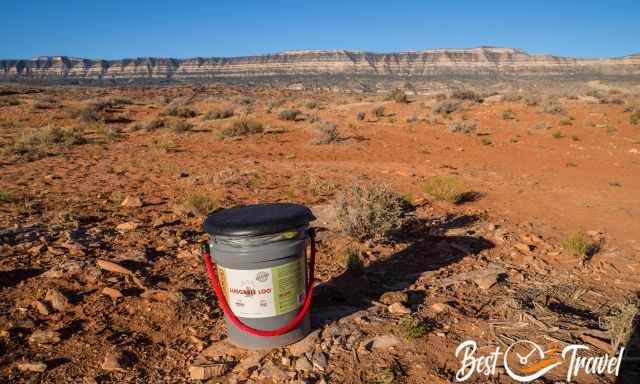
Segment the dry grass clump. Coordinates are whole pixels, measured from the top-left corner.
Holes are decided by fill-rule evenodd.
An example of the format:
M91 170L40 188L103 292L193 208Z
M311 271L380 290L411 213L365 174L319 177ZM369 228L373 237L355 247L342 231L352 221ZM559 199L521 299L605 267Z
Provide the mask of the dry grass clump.
M482 100L482 96L471 90L460 89L462 90L456 90L452 92L451 98L461 100L467 100L477 102L481 102Z
M408 97L404 91L399 88L395 88L389 92L384 99L388 100L392 100L398 103L409 103Z
M224 129L220 133L221 137L232 137L245 136L249 135L263 132L264 130L263 124L255 120L243 117L232 122Z
M515 119L515 115L511 108L504 110L502 113L502 118L505 120L511 120Z
M21 104L20 100L15 96L14 95L10 95L8 96L4 96L0 97L0 107L11 106L17 106Z
M362 121L364 120L366 116L365 112L358 112L356 116L356 117L358 121Z
M447 116L456 111L459 110L462 105L462 100L442 100L434 105L432 109L432 114L438 114Z
M384 115L385 111L384 106L378 106L372 110L372 114L376 117L379 118L384 117Z
M198 112L188 107L179 105L173 104L169 104L161 114L161 115L166 116L170 116L184 118L191 118L196 116Z
M553 98L548 98L545 102L543 106L543 111L546 113L561 115L566 114L566 110L565 109L559 102L559 101Z
M295 109L288 109L281 111L278 115L279 119L287 121L294 121L297 119L301 112L299 110Z
M213 197L209 195L197 193L192 194L188 195L182 205L183 210L188 213L196 215L202 215L210 213L218 207L218 201Z
M610 338L611 345L613 351L617 351L621 345L628 345L631 341L632 333L638 324L639 316L638 318L639 311L637 303L628 303L626 304L614 309L609 315L600 318L600 326L607 331Z
M400 224L405 203L401 195L388 189L385 185L373 185L367 187L355 186L348 191L339 195L336 201L337 219L342 230L350 236L358 240L378 240L384 238L389 230L397 228Z
M86 140L79 129L75 128L70 128L66 129L51 125L40 130L24 135L3 149L3 154L10 154L20 156L30 160L35 160L45 156L47 147L60 146L68 146L86 143Z
M630 124L633 125L637 125L640 121L640 110L637 110L631 114L629 120L630 118Z
M9 192L5 190L0 190L0 203L7 203L13 201L13 195Z
M103 99L98 99L90 103L80 110L75 113L75 117L79 118L85 122L93 122L105 119L111 109L122 107L126 105L132 104L132 100L125 98L101 98Z
M225 119L233 116L234 115L234 111L233 110L229 108L224 108L226 109L215 109L206 113L203 117L203 120L214 120Z
M454 177L441 175L442 176L434 176L428 179L424 186L424 191L433 198L438 201L445 201L454 204L458 204L463 202L465 197L465 188L462 182L455 178Z
M160 118L156 118L146 122L142 125L142 129L146 132L149 132L154 131L160 128L162 128L166 125L166 121L164 119Z
M465 134L469 134L474 133L477 129L478 125L478 121L465 120L461 122L453 122L448 125L448 130L452 133L456 133L460 132Z
M525 105L530 106L536 106L540 104L540 97L537 95L527 95L524 97L524 101Z
M562 245L565 250L575 256L587 259L597 252L598 246L584 231L579 230L569 236L563 241Z
M359 252L356 249L348 248L344 255L344 264L347 271L358 272L362 271L363 267L363 262Z
M192 123L188 122L185 120L176 120L172 122L171 122L169 126L171 130L175 133L184 133L193 130L194 126Z
M321 136L313 144L319 145L330 144L339 141L339 136L336 125L332 123L326 122L319 122L314 125L315 129L319 131Z

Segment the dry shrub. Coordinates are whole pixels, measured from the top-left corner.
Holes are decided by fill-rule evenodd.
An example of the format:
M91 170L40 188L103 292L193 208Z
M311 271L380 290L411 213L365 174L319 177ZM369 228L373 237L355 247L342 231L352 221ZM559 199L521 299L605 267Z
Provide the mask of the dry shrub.
M335 142L339 140L339 136L336 125L332 123L326 122L319 122L314 125L315 129L319 131L321 135L319 139L313 143L317 145L330 144Z
M362 121L364 120L366 116L365 112L358 112L356 116L357 120Z
M194 125L184 120L175 120L177 121L173 121L170 125L171 130L176 133L182 133L190 131L194 128Z
M261 122L244 117L241 118L230 123L226 128L221 131L221 137L230 137L245 136L249 135L263 132L264 128Z
M204 120L212 120L225 119L233 116L234 115L234 111L233 110L229 108L224 108L226 109L215 109L206 113L203 117Z
M301 113L299 110L295 109L288 109L280 112L278 116L280 120L291 121L295 121L300 114Z
M476 102L480 102L482 101L482 97L474 91L461 89L463 90L454 90L451 96L454 99L463 100L467 100Z
M389 230L397 228L401 223L401 219L405 202L400 194L392 191L386 185L373 185L364 187L355 186L349 191L338 196L336 201L337 219L342 230L350 236L358 240L378 240L384 238Z
M432 113L437 114L445 115L449 115L454 112L460 109L462 105L462 101L458 100L442 100L434 105L433 110L432 108Z
M398 88L395 88L392 90L386 95L385 99L388 100L392 100L398 103L407 103L409 102L408 98L406 94L402 89Z
M614 309L609 315L600 318L601 328L606 330L610 338L611 345L613 351L617 351L620 345L628 345L631 340L632 334L638 323L638 304L634 302L631 302Z
M384 117L385 110L383 106L379 106L375 108L374 108L372 112L372 114L378 118Z
M194 193L189 195L188 195L182 205L183 211L196 215L202 215L210 213L218 207L218 201L214 197L204 194Z

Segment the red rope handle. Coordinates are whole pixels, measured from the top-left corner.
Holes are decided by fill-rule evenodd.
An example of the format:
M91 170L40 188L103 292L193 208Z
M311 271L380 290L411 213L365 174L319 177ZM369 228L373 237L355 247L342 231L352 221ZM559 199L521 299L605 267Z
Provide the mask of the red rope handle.
M203 259L211 280L216 295L219 303L226 315L236 327L252 335L266 337L282 335L296 328L305 317L309 310L312 301L315 260L315 233L312 227L308 232L311 243L311 247L309 261L309 266L305 301L296 316L287 324L279 328L272 330L261 330L250 327L241 322L235 315L229 306L223 293L218 280L215 267L213 266L208 248L208 244L202 247L202 251Z

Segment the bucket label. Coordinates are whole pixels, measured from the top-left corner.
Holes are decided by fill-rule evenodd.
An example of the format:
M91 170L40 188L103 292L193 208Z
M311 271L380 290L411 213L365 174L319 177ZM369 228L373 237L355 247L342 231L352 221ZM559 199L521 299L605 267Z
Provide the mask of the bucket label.
M271 268L252 270L240 270L222 267L218 265L219 278L228 303L234 314L239 317L252 318L260 318L271 317L288 313L299 308L305 300L305 258L301 258L297 260Z

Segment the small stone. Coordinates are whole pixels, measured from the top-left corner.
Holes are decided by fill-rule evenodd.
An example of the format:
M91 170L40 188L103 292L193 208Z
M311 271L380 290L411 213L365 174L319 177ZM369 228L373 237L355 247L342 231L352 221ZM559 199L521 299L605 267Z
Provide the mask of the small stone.
M35 344L52 344L60 342L61 338L60 333L56 331L46 330L45 331L41 330L36 330L31 334L29 338L29 342Z
M37 300L33 302L34 309L35 308L40 315L48 316L50 313L50 311L46 304L38 300Z
M300 356L306 353L310 353L318 342L320 338L320 329L317 329L298 342L289 346L289 352L294 356Z
M397 336L390 334L386 334L388 335L383 335L377 336L373 339L371 345L372 349L387 349L401 344L402 340Z
M390 313L397 314L409 314L411 313L411 309L410 309L401 303L397 302L388 306L388 309Z
M241 375L245 375L251 370L259 365L264 357L272 351L270 350L253 350L234 367L233 371L238 373Z
M314 367L320 369L318 370L324 371L328 366L328 361L326 356L322 351L318 350L313 354L312 359L312 363Z
M22 363L18 364L18 369L22 371L35 372L44 372L47 368L47 364L43 362L25 362L27 363Z
M125 369L122 367L121 360L122 358L120 354L112 352L110 352L105 355L105 358L101 366L102 369L108 371L122 371Z
M180 303L185 299L183 293L176 291L170 291L158 289L151 289L146 291L140 295L143 298L153 301L161 302L165 302Z
M50 279L69 278L81 274L86 267L86 266L83 262L70 261L57 266L53 267L41 275L42 277Z
M296 371L304 371L302 372L310 371L314 368L313 367L309 360L304 356L298 358L295 363L295 367Z
M139 223L135 222L124 222L126 223L122 223L116 226L116 230L123 232L132 231L138 228L139 227Z
M142 201L139 197L135 196L128 196L130 195L126 196L124 200L122 201L121 206L125 207L136 208L144 206Z
M517 243L513 246L519 251L525 253L529 253L531 250L530 246L526 244L522 243Z
M289 357L283 356L281 359L281 364L286 367L288 367L291 363L291 359Z
M100 259L96 262L99 268L110 272L128 275L132 275L134 273L133 272L126 268L116 263L105 260Z
M114 301L118 299L123 297L123 294L118 290L113 288L107 287L106 287L100 292L105 295L109 297Z
M432 311L437 314L450 310L451 308L450 306L444 303L435 303L431 305L431 307Z
M498 274L489 274L481 276L480 276L474 279L473 281L479 288L483 290L487 290L491 288L492 286L496 284L498 278Z
M69 306L69 302L66 296L64 296L61 292L56 289L49 289L46 295L44 301L49 302L54 309L60 312L64 312Z
M387 292L383 294L380 298L380 300L383 304L390 305L396 303L403 303L408 301L408 296L407 294L403 292L396 291L394 292Z
M222 376L226 373L228 369L228 365L225 363L218 363L214 364L198 365L193 365L189 367L189 374L191 380L207 380L211 378L216 377Z
M226 357L231 357L234 359L239 359L246 354L246 350L235 346L225 341L218 341L210 345L201 352L200 355L201 356L208 358L212 360L219 360Z

